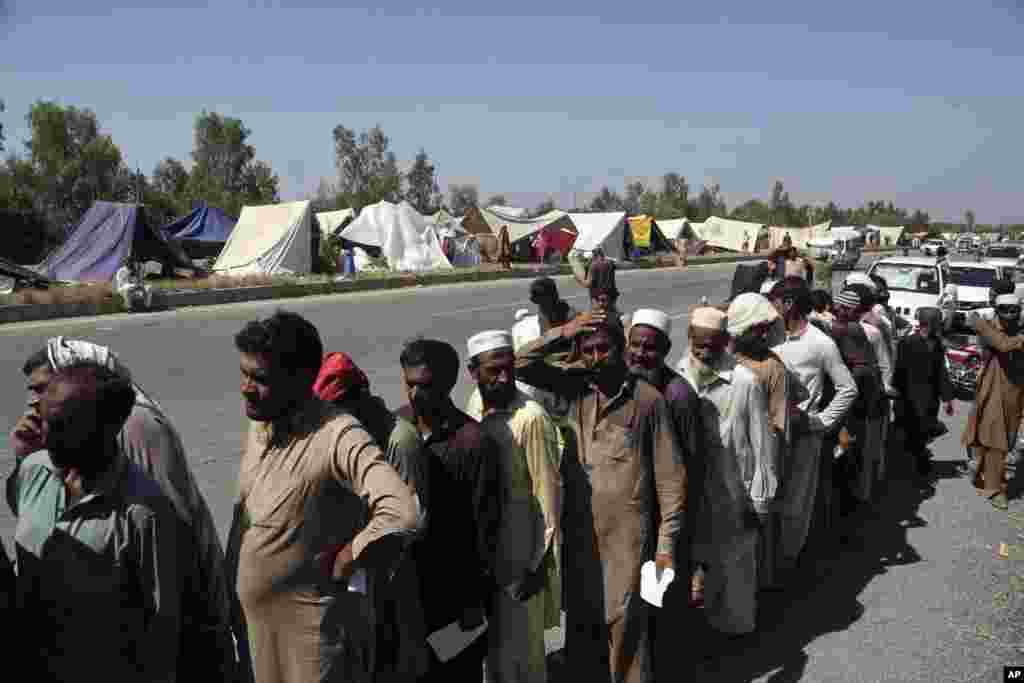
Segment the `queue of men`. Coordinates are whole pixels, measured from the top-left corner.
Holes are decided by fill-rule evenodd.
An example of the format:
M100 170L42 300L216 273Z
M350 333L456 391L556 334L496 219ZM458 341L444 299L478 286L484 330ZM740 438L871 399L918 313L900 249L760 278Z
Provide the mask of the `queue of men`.
M687 347L675 368L668 366L673 322L667 312L643 307L627 318L619 312L614 263L599 258L586 275L591 310L577 314L559 299L554 282L542 277L529 288L539 314L509 330L484 330L467 339L464 354L440 339L412 338L397 354L407 403L392 412L372 391L365 373L343 352L326 352L316 327L289 311L247 324L236 336L243 404L250 426L241 460L234 518L226 547L221 545L176 428L156 400L138 386L112 349L57 336L24 363L30 399L11 436L18 464L7 484L7 501L16 518L16 575L0 561L0 590L9 587L19 629L13 637L35 680L66 681L79 674L83 661L100 661L113 681L203 680L265 683L474 681L540 683L548 680L544 633L565 619L564 671L579 680L635 683L690 679L700 656L714 656L757 632L759 595L790 584L809 559L808 541L869 507L895 464L885 458L891 411L904 422L907 459L926 475L929 436L942 400L953 411L941 344L941 313L924 308L914 333L899 339L883 281L851 279L835 298L812 292L803 273L788 275L718 306L699 305L689 316ZM996 319L971 321L988 346L976 404L962 442L978 453L976 487L998 507L1005 507L1005 456L1015 443L1024 405L1020 300L1006 293L996 298ZM471 378L475 389L463 410L451 399L461 371ZM701 646L679 645L682 633L692 633ZM673 575L663 599L652 596Z

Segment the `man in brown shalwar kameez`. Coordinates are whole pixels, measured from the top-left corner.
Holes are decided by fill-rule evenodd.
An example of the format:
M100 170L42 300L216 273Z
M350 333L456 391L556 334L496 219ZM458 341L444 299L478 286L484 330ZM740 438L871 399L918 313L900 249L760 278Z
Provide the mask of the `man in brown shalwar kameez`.
M241 391L247 416L252 422L240 469L240 491L228 548L246 628L239 638L248 637L255 681L259 683L368 683L373 671L373 619L370 600L361 585L363 575L395 561L407 533L415 527L417 510L411 489L404 483L364 427L349 414L320 400L312 391L324 351L316 327L295 313L279 312L272 317L247 324L234 340L241 357Z
M979 493L989 499L996 508L1005 510L1008 506L1005 476L1007 454L1015 444L1024 409L1024 336L1020 326L1021 302L1013 293L997 296L996 303L997 320L988 321L973 313L968 322L982 339L987 351L983 367L977 381L976 399L962 438L963 446L974 449L978 464L974 481Z
M641 566L654 560L659 569L673 567L675 546L686 511L686 471L665 400L658 389L629 371L624 360L625 335L617 317L607 318L599 312L590 312L550 331L517 352L517 376L530 384L570 396L571 438L562 460L564 559L563 603L566 613L566 649L569 670L578 681L614 681L626 683L648 683L653 680L650 633L653 609L639 597ZM557 365L546 363L548 350L564 340L577 339L581 363Z

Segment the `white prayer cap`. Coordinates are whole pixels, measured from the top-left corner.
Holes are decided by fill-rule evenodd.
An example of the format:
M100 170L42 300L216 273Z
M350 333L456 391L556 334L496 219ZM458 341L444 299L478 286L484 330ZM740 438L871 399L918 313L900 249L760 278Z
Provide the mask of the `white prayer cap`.
M719 309L708 306L702 306L694 310L691 315L690 326L713 330L718 330L725 331L726 325L726 314Z
M768 295L778 281L771 279L766 279L762 284L759 292L763 295Z
M639 309L632 314L630 327L637 325L646 325L655 328L669 337L671 333L671 321L669 317L665 312L654 309Z
M1020 299L1014 294L1003 294L998 296L995 301L995 306L1019 306L1021 303Z
M737 296L730 305L728 311L728 331L731 336L738 337L756 325L773 321L779 318L778 312L768 299L760 294L747 292Z
M469 338L467 345L469 358L475 357L485 352L504 348L513 349L513 339L512 334L504 330L487 330L479 333Z

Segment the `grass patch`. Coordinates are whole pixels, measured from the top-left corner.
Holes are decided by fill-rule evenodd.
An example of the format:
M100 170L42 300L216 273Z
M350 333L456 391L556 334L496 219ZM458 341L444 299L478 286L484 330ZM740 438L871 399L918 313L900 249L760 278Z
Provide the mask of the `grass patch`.
M25 289L0 297L0 305L32 305L36 306L77 304L102 305L114 301L114 293L109 283L85 283L85 284L54 287L47 289Z

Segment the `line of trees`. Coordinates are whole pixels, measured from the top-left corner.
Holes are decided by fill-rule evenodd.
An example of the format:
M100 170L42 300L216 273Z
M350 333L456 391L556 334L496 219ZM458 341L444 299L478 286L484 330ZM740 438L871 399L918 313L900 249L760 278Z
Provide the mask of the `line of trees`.
M195 118L190 165L170 156L160 161L149 176L129 168L111 135L102 133L95 112L41 100L32 105L26 117L31 135L22 154L11 151L0 164L0 209L29 213L49 225L56 242L95 200L142 201L156 220L167 220L187 213L196 201L205 201L237 217L243 205L279 202L279 178L270 165L257 159L250 131L241 119L204 111ZM624 211L632 215L643 213L666 219L686 217L697 222L716 216L773 225L811 225L829 220L838 225L903 225L919 231L1018 232L1023 226L976 225L973 209L965 211L963 224L936 223L921 209L911 212L888 201L869 201L856 208L842 208L835 203L795 205L781 180L774 181L768 201L754 198L729 209L718 184L706 185L693 195L685 176L674 172L662 175L660 186L631 181L621 194L604 186L585 207L573 207L575 211ZM480 203L478 187L471 184L452 184L445 197L438 188L437 166L422 148L406 171L400 169L389 139L379 125L360 133L339 124L331 131L337 176L333 183L324 179L311 198L316 211L362 207L384 200L394 202L405 200L425 215L443 208L457 216ZM528 214L534 217L557 207L550 196ZM486 205L507 205L504 195L493 195ZM0 123L0 152L7 151L3 127Z

